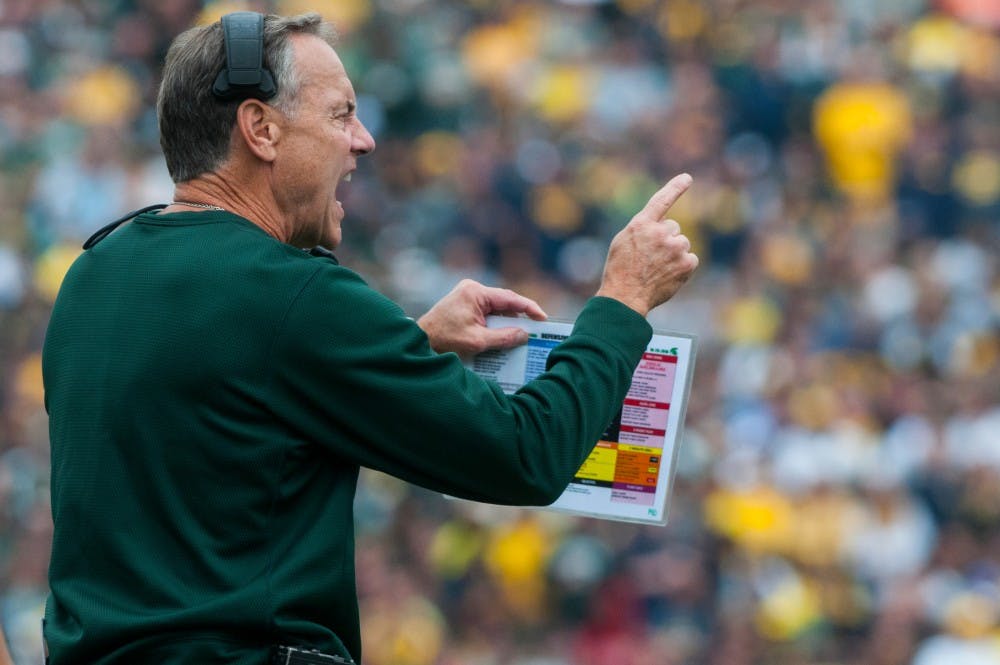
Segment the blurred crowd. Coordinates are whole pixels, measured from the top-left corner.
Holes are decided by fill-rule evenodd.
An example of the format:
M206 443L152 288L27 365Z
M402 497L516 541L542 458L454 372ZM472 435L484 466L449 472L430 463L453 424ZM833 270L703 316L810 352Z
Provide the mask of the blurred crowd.
M550 315L572 319L597 285L608 241L667 177L687 170L696 183L671 213L690 235L703 266L677 298L650 314L655 327L697 334L699 353L666 528L451 501L374 473L364 473L357 500L358 574L367 665L981 665L1000 662L1000 5L986 0L302 0L200 3L193 0L2 0L0 10L0 620L16 665L38 662L49 538L47 432L39 358L48 313L62 276L88 234L128 210L171 198L172 188L159 152L154 103L160 65L171 38L188 26L241 8L288 13L318 10L339 26L342 56L358 92L360 113L379 145L341 192L348 213L339 259L417 316L464 276L512 288L538 300Z

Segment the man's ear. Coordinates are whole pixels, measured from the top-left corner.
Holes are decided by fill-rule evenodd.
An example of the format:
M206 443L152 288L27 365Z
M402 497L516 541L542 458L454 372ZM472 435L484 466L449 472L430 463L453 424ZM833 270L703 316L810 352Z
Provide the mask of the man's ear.
M237 110L236 127L238 133L247 149L255 156L263 161L272 162L276 157L276 145L280 137L281 131L278 121L277 112L270 106L256 99L247 99L241 103Z

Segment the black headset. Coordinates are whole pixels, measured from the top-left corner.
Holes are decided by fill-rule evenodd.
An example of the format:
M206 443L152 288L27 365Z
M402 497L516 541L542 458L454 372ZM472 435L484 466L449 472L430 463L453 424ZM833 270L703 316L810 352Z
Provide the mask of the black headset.
M275 81L270 71L263 66L264 37L264 15L254 12L242 11L228 14L221 17L226 57L226 66L218 75L213 85L212 92L217 98L227 101L251 98L266 100L274 97L277 92Z

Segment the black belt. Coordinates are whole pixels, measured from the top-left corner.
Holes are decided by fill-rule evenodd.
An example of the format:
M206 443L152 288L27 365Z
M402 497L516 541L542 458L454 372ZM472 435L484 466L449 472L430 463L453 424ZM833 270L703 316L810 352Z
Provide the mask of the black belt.
M326 654L316 650L309 650L297 647L279 646L272 649L271 665L353 665L353 661L338 655Z

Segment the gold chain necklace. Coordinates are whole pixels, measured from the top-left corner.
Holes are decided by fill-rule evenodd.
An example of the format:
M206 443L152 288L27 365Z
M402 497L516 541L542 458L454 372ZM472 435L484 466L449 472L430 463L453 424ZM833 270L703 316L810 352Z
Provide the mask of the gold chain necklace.
M176 201L171 201L170 205L180 205L204 209L207 210L221 211L225 211L225 209L221 207L214 205L201 203L182 201L178 201L174 200Z

